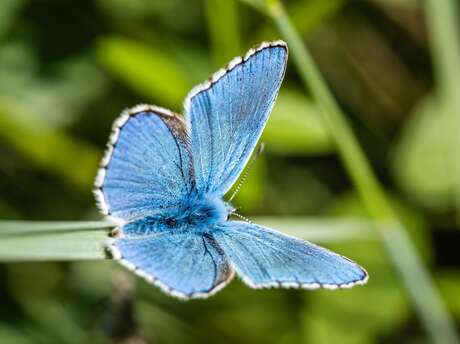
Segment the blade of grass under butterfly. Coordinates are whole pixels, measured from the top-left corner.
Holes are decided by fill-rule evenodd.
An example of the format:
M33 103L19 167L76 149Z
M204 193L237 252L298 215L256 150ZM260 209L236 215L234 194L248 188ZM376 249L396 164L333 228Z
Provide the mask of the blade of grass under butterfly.
M105 251L105 247L109 230L113 226L110 222L102 221L43 222L23 221L0 221L0 261L6 262L21 261L70 260L95 260L108 258ZM372 225L366 220L344 219L286 218L262 217L253 219L257 223L281 230L286 233L319 243L324 243L348 240L357 240L373 238L372 233L369 229Z
M114 225L104 221L92 221L88 222L82 221L63 222L19 221L0 221L0 261L75 260L102 259L106 258L104 247L107 239L108 229Z
M32 235L10 235L0 236L0 261L4 262L11 261L40 261L63 260L85 260L102 259L106 258L104 247L107 239L107 232L100 230L79 230L81 231L59 232L39 232Z
M0 237L15 235L37 235L42 234L65 233L76 231L87 231L108 229L113 227L113 223L106 221L26 221L4 220L0 222Z

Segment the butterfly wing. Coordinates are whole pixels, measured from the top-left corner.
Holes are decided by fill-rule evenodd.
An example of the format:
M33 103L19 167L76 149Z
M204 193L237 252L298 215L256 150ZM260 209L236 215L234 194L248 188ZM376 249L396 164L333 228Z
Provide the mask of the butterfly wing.
M95 194L100 208L103 214L129 221L159 212L163 212L166 208L174 207L191 191L193 180L188 138L182 119L168 110L153 106L141 105L124 112L114 124L107 151L96 179Z
M197 190L202 193L212 193L222 197L232 186L246 164L261 134L274 103L284 75L287 59L287 47L284 42L279 41L271 43L263 43L259 47L252 49L243 57L235 58L222 70L213 75L209 81L193 89L186 99L185 104L185 117L189 127Z
M151 283L156 285L169 294L184 299L206 297L215 293L227 284L233 276L234 272L220 247L211 236L198 234L187 227L178 228L173 231L169 228L149 223L145 218L128 224L123 227L123 237L115 240L110 247L114 258L119 259L121 263Z
M228 257L236 271L246 284L254 288L275 287L288 287L312 289L323 287L331 289L349 287L358 284L364 284L367 280L368 276L365 270L355 263L346 258L310 243L258 225L237 221L231 221L218 225L213 235Z

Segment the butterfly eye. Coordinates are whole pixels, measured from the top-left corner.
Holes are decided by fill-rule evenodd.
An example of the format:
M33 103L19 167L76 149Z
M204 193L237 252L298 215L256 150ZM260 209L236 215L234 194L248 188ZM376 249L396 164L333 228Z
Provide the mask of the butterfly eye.
M120 229L121 228L117 227L113 229L112 229L110 233L109 234L110 237L115 238L119 237L121 233L120 234Z

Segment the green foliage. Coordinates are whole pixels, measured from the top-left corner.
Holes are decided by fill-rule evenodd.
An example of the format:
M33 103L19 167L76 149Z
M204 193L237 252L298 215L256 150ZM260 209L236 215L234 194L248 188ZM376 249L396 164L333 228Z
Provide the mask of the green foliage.
M460 61L453 1L423 1L429 33L429 45L424 35L424 21L415 2L316 0L283 1L285 8L276 0L206 0L198 1L104 0L73 2L8 0L0 1L0 219L18 219L0 222L0 343L110 343L114 342L201 343L337 343L426 342L422 324L442 343L457 342L449 324L460 322L458 255L455 250L460 194L458 155ZM211 73L262 39L288 39L290 58L285 81L262 138L265 148L233 202L241 214L258 223L322 244L362 264L371 275L367 286L341 291L251 290L237 280L207 301L178 302L109 260L104 249L111 224L100 220L90 191L113 119L125 108L144 101L181 112L184 97L194 84L206 80ZM427 92L433 78L427 56L431 54L436 88ZM435 285L447 308L442 308ZM345 173L350 174L355 190L350 185ZM388 151L391 155L391 167L387 162ZM398 222L385 221L389 215Z
M303 314L305 341L315 343L329 343L338 341L342 343L373 343L377 334L389 334L398 329L398 326L410 316L410 305L407 300L396 275L392 269L392 265L381 245L375 241L354 242L344 247L339 245L331 246L331 248L358 261L363 262L373 281L363 290L356 289L340 291L334 294L329 291L322 291L313 296L308 295L304 296L308 305Z
M364 262L372 281L364 291L354 289L331 295L325 291L316 296L307 299L314 311L305 312L305 331L304 336L312 342L319 343L329 343L339 339L344 343L372 343L377 334L389 334L397 330L401 323L407 320L410 315L410 305L406 298L397 275L392 268L392 263L380 242L367 240L369 241L354 242L346 246L334 245L331 248L357 261ZM399 201L392 199L392 205L399 215L417 246L420 253L428 260L431 255L426 225L414 210ZM337 199L327 213L341 218L346 217L365 216L364 208L356 194L347 194ZM356 308L357 303L362 306Z
M262 136L262 141L266 143L267 151L273 153L284 155L296 155L301 156L315 154L325 154L333 151L333 145L329 135L319 115L319 109L307 98L295 91L285 89L280 93L275 106Z
M6 0L1 2L0 7L0 38L7 33L7 32L13 24L17 18L18 13L23 6L25 2L24 0Z
M460 171L458 130L460 130L460 123L456 111L458 106L453 103L440 101L437 97L427 97L416 109L404 129L403 134L396 148L394 165L395 172L402 189L423 205L439 212L444 212L450 209L457 209L459 204L460 192L458 177Z
M401 139L397 147L394 166L401 187L416 198L418 202L439 212L444 212L450 209L458 209L460 202L460 184L458 176L460 172L459 153L460 142L458 133L460 129L460 120L458 114L460 103L458 92L460 88L460 47L458 31L458 23L456 3L452 1L437 2L433 1L427 1L426 6L432 15L428 16L428 20L433 48L431 52L434 62L435 76L438 83L436 91L420 101L416 109L412 114L402 133Z
M167 53L157 48L153 49L144 44L139 43L128 38L116 37L106 37L98 43L96 51L98 57L102 64L109 70L116 75L135 91L144 96L147 100L158 101L165 105L177 109L185 97L191 86L186 76L179 65L174 62ZM168 87L164 87L166 79L168 83Z
M72 137L61 130L47 127L41 122L26 113L23 113L21 108L0 98L0 125L2 129L0 133L1 137L18 151L39 167L61 175L67 178L69 182L78 187L85 188L89 188L96 172L96 169L100 156L99 150L88 143ZM78 164L70 168L73 164L77 160Z
M239 34L239 21L237 8L238 3L232 0L205 0L205 6L207 11L206 16L208 23L208 30L212 45L212 50L214 55L213 59L217 68L219 68L233 58L241 53L241 46Z
M402 189L411 194L424 205L439 211L455 207L457 194L459 189L457 177L460 170L459 150L459 145L456 145L458 122L457 116L452 116L451 111L433 98L427 98L419 105L411 116L404 129L403 134L395 152L395 172Z

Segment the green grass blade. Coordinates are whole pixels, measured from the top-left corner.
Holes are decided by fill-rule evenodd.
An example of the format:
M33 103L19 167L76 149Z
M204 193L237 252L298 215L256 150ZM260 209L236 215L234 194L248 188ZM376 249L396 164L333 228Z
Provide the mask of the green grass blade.
M336 13L345 6L346 2L345 0L330 0L326 1L322 0L312 0L308 1L301 1L287 4L287 10L291 15L291 19L294 24L303 37L306 37L314 31L321 24ZM273 26L267 23L254 35L261 40L265 40L269 37L276 38L276 30L274 30Z
M111 72L118 77L134 90L144 97L148 100L170 107L176 111L180 111L183 100L191 86L190 82L184 70L167 53L157 46L150 46L131 39L115 36L109 36L99 41L96 47L96 55L103 65ZM165 88L165 82L169 84Z
M40 222L22 221L0 221L0 262L30 261L69 260L95 260L108 258L105 251L105 247L109 230L114 225L105 221ZM344 220L305 218L306 217L292 218L259 217L254 219L254 222L280 230L286 233L319 243L324 243L348 240L356 240L373 238L373 233L370 229L372 225L368 220L352 219Z
M112 227L110 223L103 221L75 221L63 222L19 221L0 221L0 261L6 262L11 261L38 261L61 260L82 260L105 259L106 255L104 247L107 239L108 229Z
M107 239L107 232L103 230L83 230L77 231L73 230L68 232L38 232L32 235L12 235L0 237L0 262L19 261L81 260L87 260L102 259L106 258L104 247Z
M459 210L460 206L460 165L458 162L458 149L460 142L460 137L458 134L460 127L460 118L458 114L460 107L460 98L458 94L460 87L460 37L459 26L460 22L458 1L450 0L439 1L437 0L428 0L423 2L425 7L425 11L432 47L431 51L437 84L436 95L439 102L435 115L442 126L442 131L444 136L442 142L446 144L441 154L444 158L443 160L448 166L445 173L449 188L447 196L454 201L454 204Z
M395 226L393 229L382 230L381 233L389 257L398 271L406 286L407 291L411 297L418 314L429 331L434 343L458 343L459 341L455 328L453 319L447 311L441 299L433 280L425 267L421 258L413 246L412 242L404 229Z
M429 275L411 241L402 239L406 236L405 230L391 207L383 189L373 172L371 167L356 139L346 118L328 88L316 64L290 20L279 0L266 0L266 9L290 47L291 54L305 87L311 91L315 100L322 110L323 117L336 144L337 149L346 168L371 218L379 222L385 221L393 226L397 234L392 235L394 240L401 240L396 244L401 249L393 250L395 243L388 239L389 234L381 233L388 254L392 256L395 267L398 271L427 331L434 343L460 343L455 327ZM412 271L419 271L424 277L418 278L418 284L413 284L410 278ZM382 226L376 226L380 233L385 231ZM407 256L412 258L406 261ZM433 317L437 317L433 323Z
M318 107L300 92L285 89L280 91L275 105L261 139L266 145L266 149L271 153L286 155L296 155L300 156L304 155L329 154L335 151L334 145L330 137L329 132L325 126L320 116Z
M458 2L451 0L427 0L422 3L425 5L425 11L428 24L432 47L431 52L433 57L434 67L439 84L440 90L439 94L451 97L458 98L458 91L460 87L460 44L458 30Z
M334 141L338 151L365 205L372 218L379 220L392 219L394 215L381 187L374 175L371 168L352 131L346 119L329 90L313 59L281 5L278 1L271 1L270 12L279 30L288 43L293 61L297 68L305 87L311 91L318 107L320 108L322 117L329 130L331 137Z
M113 224L107 221L23 221L8 220L4 221L0 221L0 239L4 236L19 235L38 235L42 233L46 234L77 231L87 231L101 229L109 229L113 227Z

